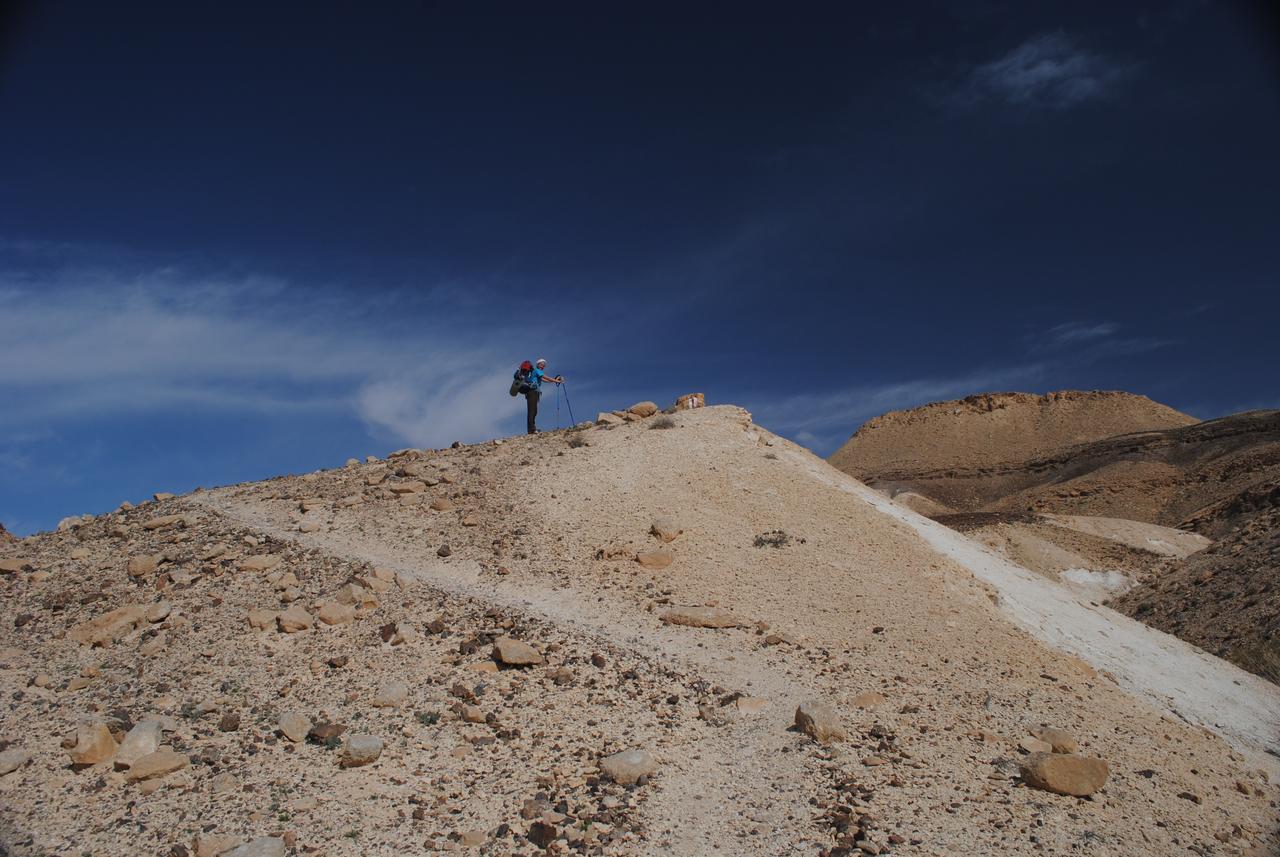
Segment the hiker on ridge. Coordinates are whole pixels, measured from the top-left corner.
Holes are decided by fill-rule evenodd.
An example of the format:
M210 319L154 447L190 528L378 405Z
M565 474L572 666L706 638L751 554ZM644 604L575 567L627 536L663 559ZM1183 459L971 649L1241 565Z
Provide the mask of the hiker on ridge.
M551 377L546 375L545 371L548 361L544 358L539 358L536 362L525 383L527 389L523 391L527 401L527 434L537 433L536 420L541 384L543 380L558 384L562 384L564 380L562 376Z

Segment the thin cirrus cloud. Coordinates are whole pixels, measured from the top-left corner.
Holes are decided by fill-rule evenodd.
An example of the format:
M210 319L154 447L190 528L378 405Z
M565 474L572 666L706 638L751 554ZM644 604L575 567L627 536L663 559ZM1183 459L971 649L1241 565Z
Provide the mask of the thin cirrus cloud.
M309 293L277 280L193 276L171 269L126 276L97 270L62 271L51 277L9 275L0 279L0 391L12 405L0 413L0 425L9 435L59 421L193 409L217 411L357 416L375 433L423 445L492 436L517 415L517 403L494 398L492 391L504 386L492 367L503 364L491 338L451 317L448 326L422 318L387 320L355 295Z
M978 66L971 71L955 99L964 106L986 101L997 101L1024 108L1064 109L1105 97L1132 71L1132 67L1081 47L1073 38L1062 32L1054 32L1030 38L1001 57Z

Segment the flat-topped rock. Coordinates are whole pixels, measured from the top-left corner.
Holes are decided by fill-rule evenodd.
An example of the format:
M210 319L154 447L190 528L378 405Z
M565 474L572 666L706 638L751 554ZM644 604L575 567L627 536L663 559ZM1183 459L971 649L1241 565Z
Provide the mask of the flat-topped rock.
M661 617L661 621L670 625L717 629L746 627L746 622L729 611L718 607L677 607L665 611Z

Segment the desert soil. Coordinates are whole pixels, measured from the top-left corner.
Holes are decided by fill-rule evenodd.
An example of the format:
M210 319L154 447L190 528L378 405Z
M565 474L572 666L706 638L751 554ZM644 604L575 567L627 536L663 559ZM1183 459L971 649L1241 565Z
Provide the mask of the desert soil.
M396 457L142 504L3 547L5 620L0 630L0 739L16 768L0 776L0 841L10 854L215 854L265 836L260 848L339 855L458 851L491 854L875 854L1269 854L1280 846L1274 778L1280 690L1184 644L1094 605L886 499L725 406L651 420ZM64 739L84 724L121 734L151 718L186 766L141 780L116 757L73 767ZM1108 762L1106 785L1084 800L1032 788L1021 774L1034 729L1065 729L1084 756ZM793 728L797 706L811 699L829 704L847 739L824 744ZM650 754L654 766L635 784L610 781L603 758L629 748ZM499 637L527 642L542 662L521 667L494 662ZM663 623L676 608L715 608L728 628ZM286 713L335 727L296 744L277 728ZM1159 693L1149 685L1185 663L1194 692ZM365 765L343 766L366 742L354 733L381 740L381 754ZM103 614L132 605L140 609L104 630ZM301 607L313 624L296 629Z

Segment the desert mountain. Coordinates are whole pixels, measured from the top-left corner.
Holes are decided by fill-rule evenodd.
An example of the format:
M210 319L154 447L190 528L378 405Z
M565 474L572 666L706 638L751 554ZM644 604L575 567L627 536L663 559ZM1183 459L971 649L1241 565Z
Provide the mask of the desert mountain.
M1280 529L1276 525L1280 496L1280 412L1259 410L1199 423L1139 396L1060 393L1041 397L1020 397L1009 407L1022 415L993 420L982 396L970 398L971 408L948 402L871 420L831 461L916 510L984 542L1024 566L1077 583L1100 599L1119 595L1113 606L1276 681L1280 681ZM1007 421L1048 439L1008 444L1001 432ZM1122 434L1052 446L1087 431L1122 424ZM921 426L946 441L943 450L916 430ZM1090 421L1100 409L1113 415L1091 427ZM902 447L893 448L891 431L896 431ZM912 458L915 443L922 444L918 458Z
M867 421L829 460L839 469L877 483L903 478L918 479L930 474L941 475L954 469L962 473L998 469L1003 465L1033 460L1061 449L1132 432L1191 425L1196 419L1144 397L1122 392L1064 391L1040 395L1021 393L987 393L885 414ZM974 511L973 503L965 503L951 505L957 510Z
M888 499L726 406L442 450L409 450L339 468L142 503L0 547L5 620L0 631L0 844L12 855L485 853L698 854L1184 853L1270 853L1280 845L1275 821L1280 745L1280 688L1101 606Z

